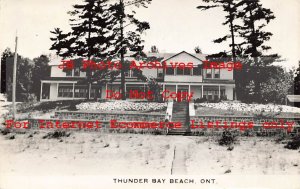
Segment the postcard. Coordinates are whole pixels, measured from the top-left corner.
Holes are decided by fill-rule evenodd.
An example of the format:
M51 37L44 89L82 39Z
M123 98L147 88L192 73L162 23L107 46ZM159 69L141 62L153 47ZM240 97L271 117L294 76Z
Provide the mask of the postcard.
M1 72L0 115L0 189L117 189L164 188L243 189L300 189L300 14L300 2L295 0L80 0L0 0L0 34Z

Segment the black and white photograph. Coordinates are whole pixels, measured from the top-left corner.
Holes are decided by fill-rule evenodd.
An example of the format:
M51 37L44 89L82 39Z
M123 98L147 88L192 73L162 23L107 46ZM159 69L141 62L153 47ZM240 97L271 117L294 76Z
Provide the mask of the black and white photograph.
M1 65L0 122L0 189L83 189L163 188L254 189L300 189L300 1L296 0L66 0L0 0L0 43Z

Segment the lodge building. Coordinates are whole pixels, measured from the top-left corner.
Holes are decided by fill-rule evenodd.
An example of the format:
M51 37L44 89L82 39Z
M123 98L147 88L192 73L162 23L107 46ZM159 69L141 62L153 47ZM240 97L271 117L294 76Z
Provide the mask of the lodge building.
M147 56L160 58L161 62L166 62L168 66L168 62L176 62L193 63L193 69L170 68L166 69L156 68L142 68L143 75L157 79L162 87L162 91L167 90L177 92L184 92L193 93L193 99L203 98L203 97L209 100L219 99L221 98L231 100L235 99L235 82L233 78L233 72L226 69L218 69L214 68L210 69L203 69L203 63L206 59L206 55L202 54L191 54L184 51L176 54L172 53L148 53ZM87 94L90 98L95 98L96 84L90 85L90 93L88 94L87 93L86 86L78 84L78 81L83 80L87 74L81 71L79 67L66 71L60 68L61 62L61 58L55 58L50 61L51 71L50 77L44 80L41 80L41 91L40 100L43 101L68 100L73 99L85 99ZM126 79L125 90L128 91L132 90L147 91L147 84L136 77L132 70L125 73ZM119 91L121 88L120 77L117 77L117 79L102 86L99 92L99 98L106 99L106 90ZM129 57L125 58L130 61L134 59Z

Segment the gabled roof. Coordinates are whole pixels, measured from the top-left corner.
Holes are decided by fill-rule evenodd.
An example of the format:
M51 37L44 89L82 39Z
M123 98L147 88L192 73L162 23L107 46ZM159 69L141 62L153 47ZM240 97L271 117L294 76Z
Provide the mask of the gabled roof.
M183 51L179 53L147 53L145 54L149 57L156 57L163 60L164 61L166 61L170 59L183 53L185 53L201 61L206 60L206 54L194 54L188 53L185 51ZM62 58L56 55L52 55L50 58L49 66L56 66L61 64L61 62ZM126 54L125 56L125 60L130 60L128 61L134 60L134 57L129 56L132 54Z
M199 60L200 61L201 61L205 60L206 56L207 55L201 54L191 54L185 51L183 51L177 54L172 55L172 56L165 59L162 61L166 61L179 55L183 53L185 53Z

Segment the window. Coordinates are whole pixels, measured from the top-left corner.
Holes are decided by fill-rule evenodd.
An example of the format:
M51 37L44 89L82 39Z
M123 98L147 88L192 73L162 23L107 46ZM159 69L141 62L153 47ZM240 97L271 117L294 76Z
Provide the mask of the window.
M146 91L145 86L141 85L143 86L128 85L126 87L126 97L128 98L132 97L130 98L139 98L139 95L137 94L140 94L142 92L146 93ZM138 93L136 93L137 91ZM133 96L130 96L131 95Z
M193 70L193 75L201 75L201 68L199 65L198 67L194 67Z
M66 76L72 76L72 71L74 70L67 69L66 72Z
M206 69L206 78L212 78L212 70L210 69Z
M177 68L177 74L175 75L184 75L184 69L180 68Z
M214 72L214 78L220 78L220 69L215 69Z
M131 70L132 72L132 77L138 77L139 71L137 70Z
M78 67L77 66L74 70L74 76L78 76L76 77L80 76L80 68Z
M190 68L178 67L176 69L176 73L175 75L191 75L191 70ZM174 72L175 69L171 67L168 67L166 70L166 75L174 75Z
M163 78L163 70L162 69L158 69L158 78Z
M167 67L166 71L166 75L174 75L174 68L171 67Z
M191 69L189 68L185 68L184 71L184 75L191 75Z
M158 72L160 73L158 73L158 78L163 78L163 73Z
M76 86L75 84L74 93L74 97L77 98L86 98L87 92L86 86Z
M210 100L215 100L219 99L219 90L209 89L211 90L206 90L203 92L203 96L206 97L207 100L212 101Z
M139 76L138 75L138 71L130 70L128 70L123 73L125 73L125 77L130 78Z
M94 86L92 86L90 92L90 98L95 98L96 94L96 93L97 87L98 89L98 98L101 98L101 89L98 88L100 87Z
M58 93L58 97L71 97L72 99L73 95L73 85L71 84L59 84Z

